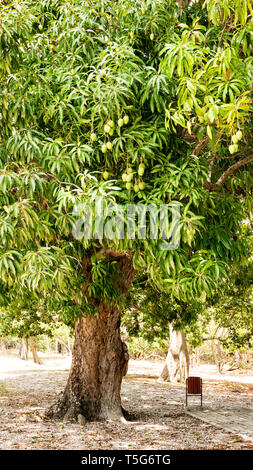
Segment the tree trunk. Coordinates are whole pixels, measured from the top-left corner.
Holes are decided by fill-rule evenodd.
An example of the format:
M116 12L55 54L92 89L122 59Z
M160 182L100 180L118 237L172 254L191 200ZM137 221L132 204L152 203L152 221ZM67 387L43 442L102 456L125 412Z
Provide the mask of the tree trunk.
M212 340L211 344L212 350L212 354L219 374L222 374L222 372L224 365L224 354L222 346L220 340L224 339L224 338L227 333L226 329L224 328L218 327Z
M57 354L61 354L61 344L59 342L58 338L55 338L55 351Z
M75 339L72 354L72 363L70 373L66 387L56 404L52 405L46 415L46 417L73 421L83 419L113 419L118 420L123 417L120 393L122 378L127 373L128 355L127 346L121 341L120 332L120 308L107 305L101 300L98 304L98 315L89 315L78 319L75 328ZM118 264L120 271L120 279L115 280L121 289L122 294L126 294L135 274L131 258L125 254L120 257Z
M191 351L190 352L190 367L193 368L200 366L200 362L199 347L195 347L195 349Z
M63 354L63 348L62 344L59 340L58 338L57 340L57 353L59 354Z
M160 376L160 379L166 381L174 383L180 382L184 383L189 374L189 357L188 350L183 330L174 330L172 324L170 324L170 343L169 350L167 355L165 364Z
M63 354L69 354L71 353L71 349L69 345L69 340L67 345L62 339L57 338L57 347L58 353Z
M47 336L46 340L47 346L47 354L50 354L51 352L51 348L49 339Z
M35 347L33 338L31 336L30 339L30 343L33 359L34 363L38 364L42 364L42 362L39 357L37 353L37 351Z
M216 344L214 339L212 339L211 345L212 351L212 353L214 360L215 363L219 374L221 374L221 364L218 357L216 349Z
M27 338L23 337L22 340L19 352L20 358L27 361L28 359L28 342Z
M199 368L200 364L200 352L199 347L196 347L195 351L196 353L196 366L198 366Z
M67 340L68 348L70 355L72 353L71 342L70 341L70 337L68 333Z

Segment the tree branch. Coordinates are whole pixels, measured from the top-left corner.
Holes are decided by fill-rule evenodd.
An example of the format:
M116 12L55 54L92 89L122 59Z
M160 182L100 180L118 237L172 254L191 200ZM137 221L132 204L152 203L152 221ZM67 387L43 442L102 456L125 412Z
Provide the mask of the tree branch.
M221 187L228 177L232 174L238 169L243 166L253 161L253 154L244 159L237 162L228 168L221 176L217 181L214 186L219 187L217 188Z
M214 164L216 159L216 154L211 160L209 167L209 170L207 179L207 183L211 183L212 173Z
M207 146L209 142L209 138L207 137L205 137L196 147L193 153L195 156L199 156L199 155L203 149Z

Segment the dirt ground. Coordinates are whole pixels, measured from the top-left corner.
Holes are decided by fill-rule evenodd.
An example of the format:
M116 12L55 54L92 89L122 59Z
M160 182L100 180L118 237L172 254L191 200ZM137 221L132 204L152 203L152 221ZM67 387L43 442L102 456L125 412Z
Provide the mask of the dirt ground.
M130 361L128 374L123 381L122 390L122 402L124 407L131 415L131 421L126 424L110 422L89 422L84 425L47 421L43 417L44 412L55 399L57 394L62 391L66 383L71 360L69 356L42 357L43 365L36 365L31 361L21 361L15 354L9 355L2 353L0 357L0 449L16 450L33 449L59 450L134 449L146 450L179 449L253 449L253 443L233 434L193 418L184 413L185 395L185 387L181 385L173 385L157 381L162 365L162 361ZM253 371L230 372L223 376L217 376L214 366L203 366L191 371L191 375L197 374L203 377L203 389L204 407L230 410L241 407L252 409L253 385Z

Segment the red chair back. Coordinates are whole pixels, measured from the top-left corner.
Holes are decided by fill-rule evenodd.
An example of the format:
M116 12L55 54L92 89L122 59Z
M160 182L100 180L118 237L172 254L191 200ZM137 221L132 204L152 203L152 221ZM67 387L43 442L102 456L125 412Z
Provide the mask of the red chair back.
M187 382L187 394L198 394L200 395L202 391L202 382L200 377L188 377Z

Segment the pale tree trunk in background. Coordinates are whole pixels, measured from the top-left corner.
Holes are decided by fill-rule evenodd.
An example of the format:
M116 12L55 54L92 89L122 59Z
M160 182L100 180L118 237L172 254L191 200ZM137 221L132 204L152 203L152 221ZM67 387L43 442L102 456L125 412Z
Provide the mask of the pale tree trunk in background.
M174 383L180 382L184 383L189 374L189 365L190 363L188 350L183 330L174 330L172 324L170 324L170 342L169 349L164 367L160 376L160 379L166 381Z
M70 339L70 337L68 333L67 339L68 347L70 355L72 352L71 344Z
M199 347L194 347L196 348L192 351L190 351L190 367L193 368L200 366L200 360Z
M27 338L23 337L22 340L19 352L20 358L23 360L28 360L28 342Z
M224 339L224 338L227 333L225 328L222 328L218 327L212 340L211 344L212 350L212 354L219 374L221 374L223 370L224 364L224 354L222 346L220 340Z
M219 362L220 366L220 370L222 373L224 366L224 354L222 346L219 340L218 340L216 345L218 354Z
M58 353L63 354L69 354L71 353L71 349L69 345L69 337L68 339L68 343L67 343L61 339L57 338L56 337L57 345L57 349Z
M120 394L122 378L127 373L128 357L127 346L122 342L120 334L120 324L121 308L105 304L102 300L97 300L98 315L92 315L78 318L75 329L75 339L72 354L72 363L70 373L66 387L59 399L47 412L46 417L73 421L85 419L107 419L118 420L123 419L123 412ZM119 271L115 280L124 295L127 293L135 274L131 257L125 254L114 255L110 252L110 259L116 259Z
M47 340L47 354L50 354L51 351L49 338L47 336L46 342Z
M38 356L37 351L35 347L33 338L31 336L30 340L31 352L32 350L33 359L34 363L38 364L42 364L42 362Z
M55 338L55 352L58 354L62 354L62 346L58 338Z
M221 374L221 363L217 354L216 348L216 344L214 338L211 343L212 351L212 353L214 360L215 363L219 374Z
M200 366L200 352L199 347L196 347L195 351L196 355L196 365L199 366Z

